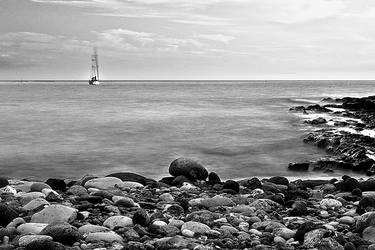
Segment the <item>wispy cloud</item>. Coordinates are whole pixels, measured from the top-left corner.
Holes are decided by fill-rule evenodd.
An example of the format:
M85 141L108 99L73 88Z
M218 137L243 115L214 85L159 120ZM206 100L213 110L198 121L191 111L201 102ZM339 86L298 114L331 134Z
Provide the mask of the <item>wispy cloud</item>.
M229 36L221 34L202 34L197 37L199 37L208 40L221 42L223 43L227 43L235 39L235 37L231 36Z

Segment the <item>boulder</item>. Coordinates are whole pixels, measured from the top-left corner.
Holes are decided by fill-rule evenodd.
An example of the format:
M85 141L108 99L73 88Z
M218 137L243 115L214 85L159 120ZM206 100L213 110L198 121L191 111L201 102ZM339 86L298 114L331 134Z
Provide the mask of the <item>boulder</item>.
M232 190L236 193L239 193L240 189L240 186L236 181L232 180L228 180L224 183L223 188L223 189L227 189Z
M37 198L46 198L46 195L44 193L40 192L31 192L27 193L18 193L17 195L19 198L21 204L24 205L33 200Z
M297 171L308 171L310 163L306 162L304 163L289 163L288 168L288 170Z
M181 186L185 183L191 183L192 181L185 176L181 175L176 177L172 180L171 185L176 186Z
M132 220L134 225L138 224L145 227L146 226L150 223L150 218L146 210L142 209L138 209L134 214Z
M375 226L370 226L366 228L365 228L362 233L362 237L363 239L371 242L371 243L375 243Z
M276 211L278 209L282 207L281 205L276 202L273 201L269 199L258 199L249 204L249 205L254 207L258 210L262 210L266 212Z
M336 186L336 189L346 192L349 192L357 188L359 188L360 184L357 180L351 177L345 175L342 177L342 181L338 182L335 186Z
M35 241L39 241L52 240L52 237L45 235L23 235L25 236L21 236L18 241L18 245L21 247L24 247Z
M67 185L66 184L64 180L60 179L53 178L49 178L46 182L46 184L48 184L52 189L56 191L65 192L66 190Z
M368 212L363 214L362 214L358 219L356 223L356 230L357 232L361 232L366 228L370 226L375 226L375 212Z
M3 177L0 177L0 188L7 187L5 186L9 185L9 183L7 179Z
M339 201L335 199L326 198L326 199L321 200L320 203L320 207L325 210L329 209L333 210L338 209L342 207L342 203Z
M42 208L45 206L49 205L50 203L43 198L37 198L33 200L32 200L28 203L22 207L25 211L32 211L37 209Z
M303 245L308 248L312 248L317 246L320 243L324 236L328 231L324 229L319 229L321 228L317 229L307 232L304 237L304 241Z
M51 240L35 240L37 241L33 241L27 245L26 246L24 249L25 250L65 250L66 248L60 243L55 242Z
M44 228L48 226L48 224L44 223L25 223L23 224L22 224L17 227L17 231L21 234L40 234L40 233Z
M221 180L219 176L214 172L210 172L208 176L208 184L211 185L220 184L221 182Z
M114 177L103 177L101 178L96 178L88 180L85 184L85 188L94 188L104 190L112 189L116 187L116 186L120 186L124 183L123 182L121 179Z
M140 188L143 188L144 186L143 184L136 182L130 181L126 181L117 186L120 188L123 189Z
M65 245L71 245L76 242L80 240L81 236L77 228L67 223L60 223L62 224L57 224L49 225L43 229L40 233L40 234L44 235L48 235L52 237L54 241L59 242Z
M117 206L126 207L133 207L135 204L133 200L134 199L132 199L128 197L117 196L113 196L112 199L113 200L115 205Z
M48 188L46 189L51 189L51 188L48 184L41 182L34 182L30 187L30 191L33 192L42 192L43 189Z
M130 181L131 182L136 182L141 184L145 186L147 185L154 184L156 181L152 179L144 177L144 176L135 173L127 172L119 172L117 173L113 173L109 175L106 176L109 177L115 177L120 179L124 182Z
M329 238L325 238L320 241L317 245L317 249L322 250L344 250L344 247L341 245L334 239L330 237Z
M31 218L31 222L38 223L48 223L46 224L61 223L67 222L69 223L75 220L77 216L77 210L73 208L67 206L61 205L56 205L51 205L45 208L39 212L34 214Z
M171 163L169 169L169 173L173 176L178 176L182 175L190 179L195 180L204 180L208 177L208 173L206 169L199 163L198 162L191 159L183 158L178 158Z
M281 185L288 186L289 184L289 180L287 178L280 176L274 176L276 177L272 177L266 181L279 185Z
M276 228L273 232L274 234L283 238L286 240L288 240L294 237L296 233L297 232L288 228L282 227L280 228Z
M107 227L113 230L113 229L118 228L130 227L133 226L133 222L132 219L126 216L122 216L118 215L120 216L114 216L110 217L104 221L103 226Z
M241 180L237 182L240 184L240 185L253 190L256 189L262 188L262 184L258 178L254 177L250 179Z
M6 226L14 219L18 217L18 212L9 206L4 204L1 204L0 202L0 226L6 227L4 226Z
M75 185L71 186L67 191L67 194L71 194L77 196L87 196L88 194L87 189L80 185Z

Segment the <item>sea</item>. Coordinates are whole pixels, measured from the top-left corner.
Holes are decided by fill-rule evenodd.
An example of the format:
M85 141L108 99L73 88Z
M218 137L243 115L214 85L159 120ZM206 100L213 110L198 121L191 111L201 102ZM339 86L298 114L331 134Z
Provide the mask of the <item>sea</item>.
M50 177L67 178L78 178L87 174L96 175L104 175L116 172L132 172L156 179L168 175L168 167L173 160L180 157L193 158L200 162L210 171L214 171L223 179L238 179L254 176L258 177L279 175L288 176L308 175L317 176L316 172L307 173L291 172L287 169L289 163L313 160L326 155L325 151L303 143L302 138L310 129L303 121L301 114L289 112L289 107L319 103L324 97L362 96L375 95L375 81L284 81L105 81L99 86L90 86L83 81L0 82L0 176L15 178L35 177L45 179Z

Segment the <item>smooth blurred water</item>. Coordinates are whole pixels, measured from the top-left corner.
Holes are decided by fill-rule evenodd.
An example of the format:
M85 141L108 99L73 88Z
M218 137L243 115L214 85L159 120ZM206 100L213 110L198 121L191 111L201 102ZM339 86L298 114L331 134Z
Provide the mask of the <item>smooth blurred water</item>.
M156 178L167 175L170 162L180 156L190 157L200 160L210 171L214 171L224 178L238 178L256 175L263 176L280 174L287 175L296 175L287 171L288 162L314 159L325 154L314 147L303 144L301 138L306 128L302 125L299 117L288 112L289 107L320 99L329 96L362 96L375 94L375 83L368 81L259 81L237 82L169 82L104 82L99 86L89 86L84 82L0 83L0 175L18 178L32 175L43 178L50 177L79 177L85 174L107 174L118 171L129 171Z

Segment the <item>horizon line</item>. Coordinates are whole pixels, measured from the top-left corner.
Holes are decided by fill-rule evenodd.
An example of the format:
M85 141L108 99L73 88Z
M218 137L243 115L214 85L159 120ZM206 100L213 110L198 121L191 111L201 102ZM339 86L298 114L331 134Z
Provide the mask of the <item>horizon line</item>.
M193 81L205 82L228 81L235 81L239 82L254 81L375 81L375 79L109 79L105 80L99 80L102 82L154 82L171 81L180 82ZM0 79L0 82L88 82L88 80L76 79Z

